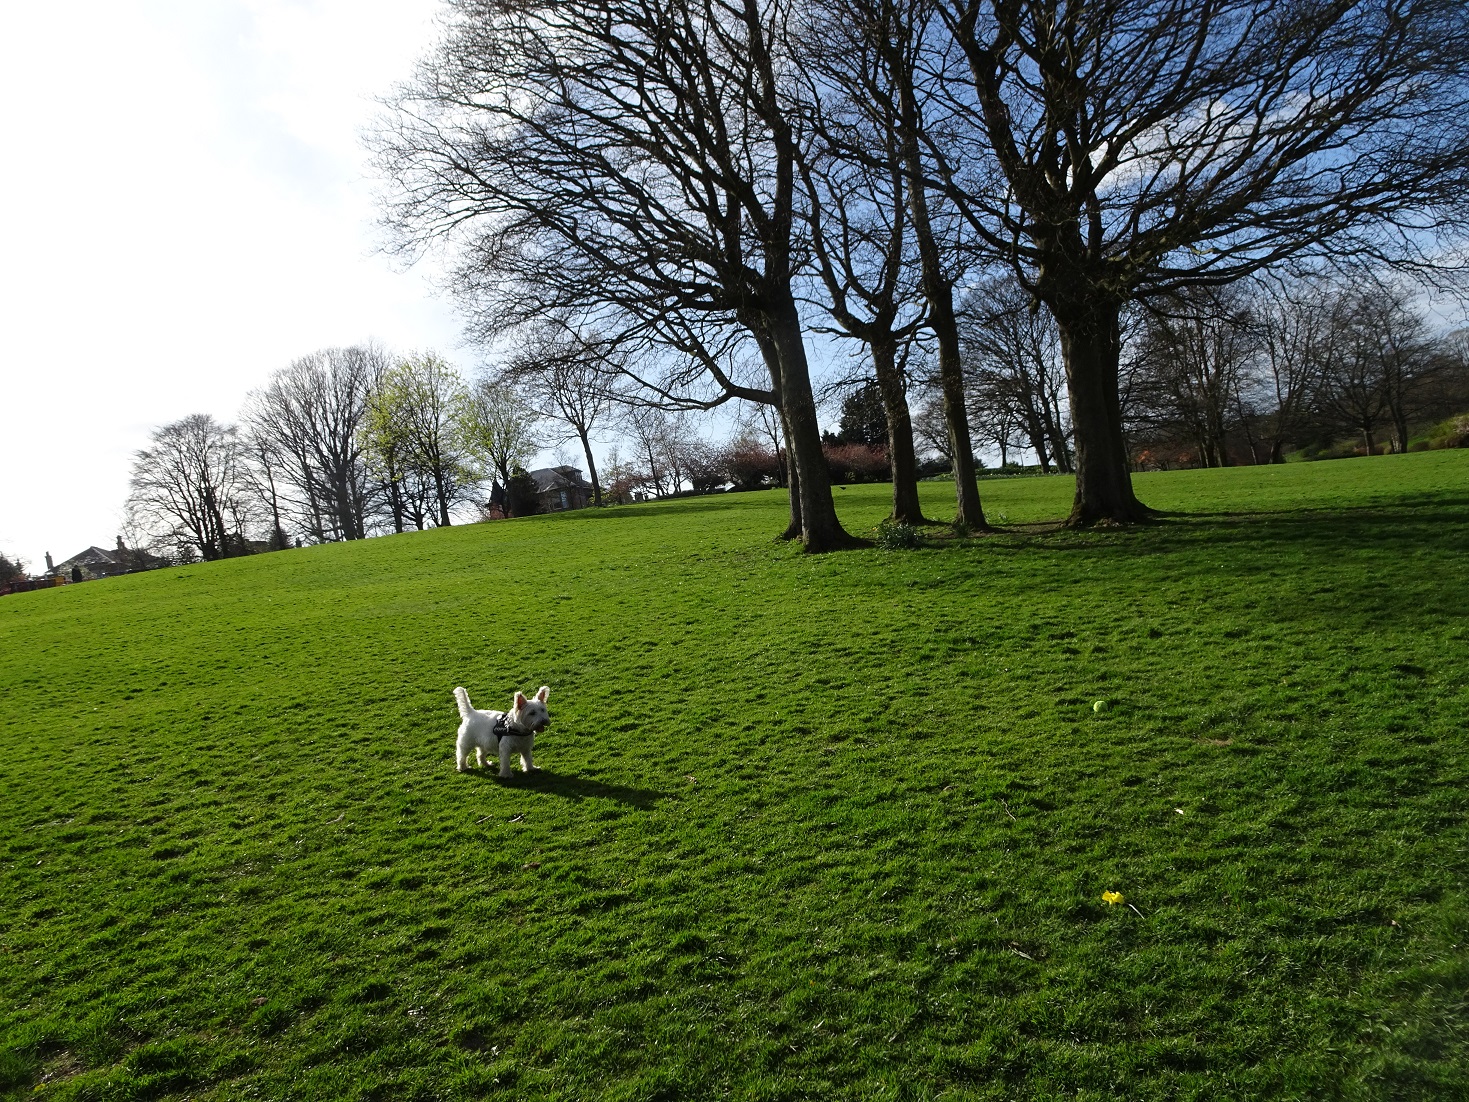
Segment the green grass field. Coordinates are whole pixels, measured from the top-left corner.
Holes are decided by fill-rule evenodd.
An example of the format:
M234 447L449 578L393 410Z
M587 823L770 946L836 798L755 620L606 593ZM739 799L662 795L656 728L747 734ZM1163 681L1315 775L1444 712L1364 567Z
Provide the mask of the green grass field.
M1071 491L1062 477L984 482L985 508L1003 535L813 557L771 539L786 517L779 494L732 495L442 530L176 569L0 599L0 1096L50 1099L1450 1099L1469 1092L1469 450L1288 466L1138 476L1139 496L1170 515L1143 530L1055 531ZM554 727L536 746L540 775L507 783L452 768L456 684L487 708L548 682ZM843 521L863 532L885 515L887 486L837 490ZM948 486L925 485L931 515L951 508Z

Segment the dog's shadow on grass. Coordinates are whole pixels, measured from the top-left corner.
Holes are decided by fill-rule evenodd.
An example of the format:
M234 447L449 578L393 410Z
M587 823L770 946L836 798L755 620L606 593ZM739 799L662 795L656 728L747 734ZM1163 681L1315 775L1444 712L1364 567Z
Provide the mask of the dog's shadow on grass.
M538 768L528 775L516 771L509 780L502 781L492 769L475 770L473 775L502 784L507 788L545 793L574 800L591 799L608 799L643 810L652 809L660 799L666 798L669 794L661 791L611 784L570 774L561 774Z

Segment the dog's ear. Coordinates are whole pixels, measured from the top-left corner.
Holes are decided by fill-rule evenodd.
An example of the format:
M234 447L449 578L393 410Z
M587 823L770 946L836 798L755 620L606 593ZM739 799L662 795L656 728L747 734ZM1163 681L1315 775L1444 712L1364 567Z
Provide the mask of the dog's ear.
M513 704L513 709L521 709L529 702L523 693L517 691L515 694Z
M547 700L549 691L549 687L544 685L539 688L535 699L544 704Z

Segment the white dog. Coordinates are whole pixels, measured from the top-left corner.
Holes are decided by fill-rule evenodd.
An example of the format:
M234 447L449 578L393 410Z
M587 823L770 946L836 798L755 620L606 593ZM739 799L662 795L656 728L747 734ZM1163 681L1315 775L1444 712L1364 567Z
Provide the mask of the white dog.
M509 712L482 711L472 708L466 689L456 686L454 694L462 720L458 730L456 746L456 764L459 771L468 770L471 750L478 766L483 767L485 753L499 758L499 777L509 777L511 754L519 754L523 772L533 772L532 750L535 734L546 730L552 722L546 704L549 688L542 685L533 699L528 699L523 693L515 692L512 708Z

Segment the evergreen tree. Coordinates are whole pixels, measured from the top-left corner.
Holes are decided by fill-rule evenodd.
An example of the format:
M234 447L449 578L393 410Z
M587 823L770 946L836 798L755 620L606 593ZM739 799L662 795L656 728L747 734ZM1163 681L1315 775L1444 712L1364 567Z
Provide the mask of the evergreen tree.
M843 401L837 442L841 444L860 444L885 451L888 443L888 422L879 385L875 380L871 380L849 393Z

